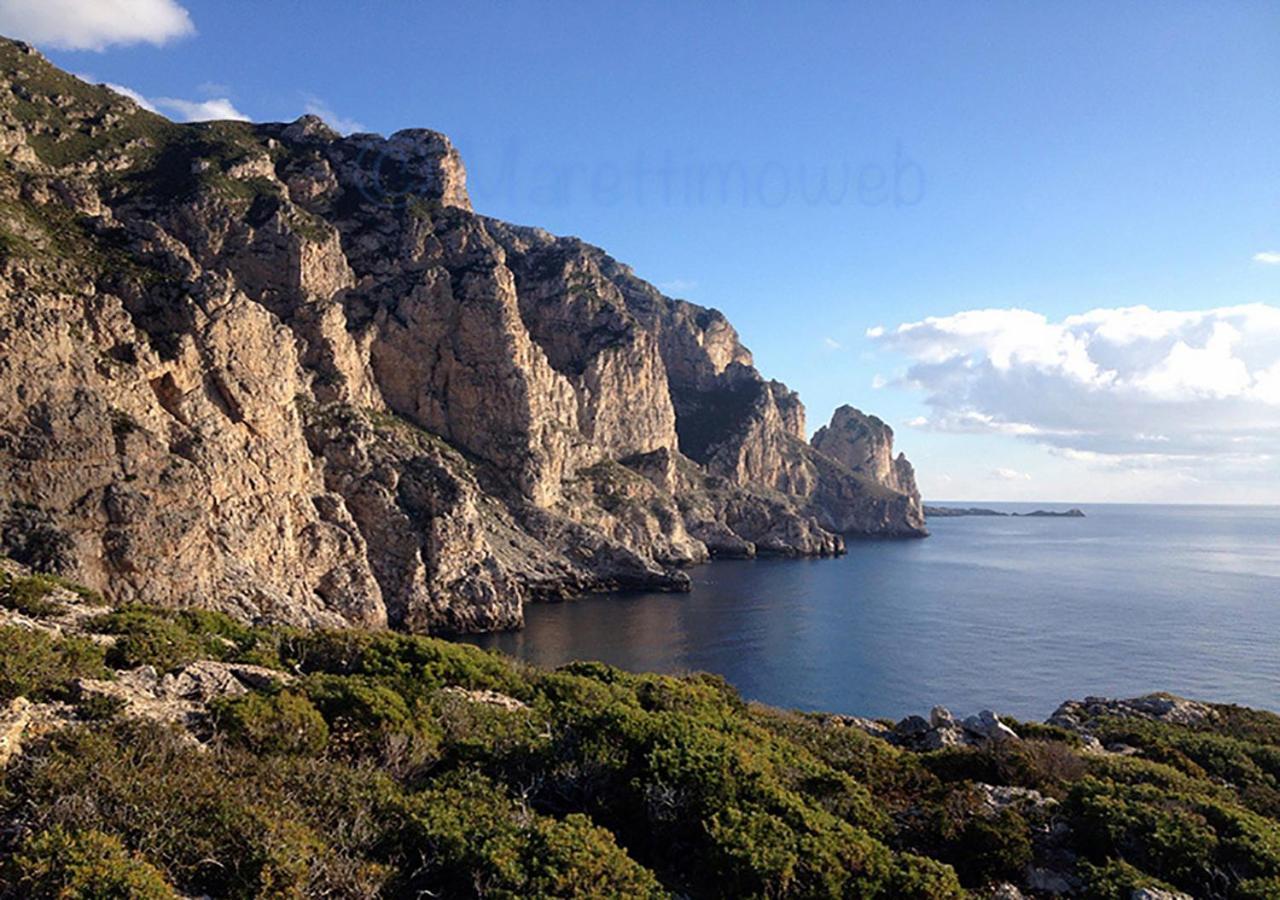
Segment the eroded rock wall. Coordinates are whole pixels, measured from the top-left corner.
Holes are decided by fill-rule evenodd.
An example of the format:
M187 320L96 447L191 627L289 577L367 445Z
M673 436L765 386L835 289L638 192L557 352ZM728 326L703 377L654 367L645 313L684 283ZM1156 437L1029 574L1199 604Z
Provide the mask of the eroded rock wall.
M679 568L718 555L839 553L843 532L918 534L909 463L887 459L876 436L805 443L804 407L792 390L763 378L722 313L666 297L595 246L474 214L459 154L442 134L423 130L341 137L312 116L287 124L210 123L177 126L109 90L63 74L25 45L0 40L0 351L0 519L40 524L0 533L47 535L46 550L18 547L121 601L206 605L248 617L311 625L391 625L419 631L468 631L519 626L526 600L623 587L681 590L689 583Z

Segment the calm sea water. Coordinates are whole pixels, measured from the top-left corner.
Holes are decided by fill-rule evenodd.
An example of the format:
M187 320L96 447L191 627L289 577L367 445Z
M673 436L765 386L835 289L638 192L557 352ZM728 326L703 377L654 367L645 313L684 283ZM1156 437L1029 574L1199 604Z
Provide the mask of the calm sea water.
M897 717L942 703L964 714L988 707L1023 718L1044 718L1065 698L1091 694L1131 696L1156 690L1280 710L1280 508L1083 505L1086 519L964 518L930 520L933 536L925 540L850 542L848 555L837 559L722 561L693 569L691 595L633 594L529 606L525 631L477 637L474 641L549 667L577 659L599 659L634 671L719 672L749 698L784 707ZM1041 504L986 504L1007 511L1046 507Z

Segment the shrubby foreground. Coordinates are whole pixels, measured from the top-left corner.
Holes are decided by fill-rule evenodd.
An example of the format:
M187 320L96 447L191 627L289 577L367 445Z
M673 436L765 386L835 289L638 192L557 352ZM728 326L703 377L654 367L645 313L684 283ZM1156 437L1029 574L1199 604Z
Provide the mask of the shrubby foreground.
M636 675L591 662L545 671L465 645L386 632L251 628L215 613L134 607L113 609L55 579L11 573L0 584L0 758L7 759L0 796L0 884L10 897L697 897L858 897L1069 896L1125 898L1178 890L1200 897L1280 897L1280 716L1237 707L1189 704L1197 715L1159 717L1160 703L1064 705L1066 727L1003 721L1021 736L919 752L902 746L912 730L834 716L794 713L746 703L718 677Z

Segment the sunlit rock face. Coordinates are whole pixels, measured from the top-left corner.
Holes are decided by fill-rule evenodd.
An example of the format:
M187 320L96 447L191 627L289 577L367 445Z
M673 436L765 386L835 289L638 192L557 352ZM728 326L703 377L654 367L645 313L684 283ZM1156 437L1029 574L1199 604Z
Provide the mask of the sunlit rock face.
M247 618L311 625L390 625L418 631L469 631L520 626L526 600L617 588L686 589L683 567L717 555L841 553L844 534L923 534L911 466L893 454L888 426L845 408L809 445L799 397L761 374L721 313L664 296L597 247L474 214L460 157L445 136L426 130L342 137L312 116L287 124L173 124L111 91L73 79L24 45L0 41L0 144L8 161L0 179L0 553L37 557L117 599L216 608Z

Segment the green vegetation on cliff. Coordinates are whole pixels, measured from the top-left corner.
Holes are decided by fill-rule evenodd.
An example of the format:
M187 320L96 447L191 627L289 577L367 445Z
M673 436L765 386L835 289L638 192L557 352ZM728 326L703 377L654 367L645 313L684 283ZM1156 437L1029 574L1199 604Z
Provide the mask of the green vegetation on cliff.
M1218 706L1212 726L1115 719L1099 722L1092 733L1122 753L1088 749L1078 733L1050 726L1017 725L1023 738L921 753L903 749L839 720L747 704L718 677L636 675L591 662L544 671L467 646L386 632L307 632L246 627L218 614L133 607L83 616L83 635L61 636L12 626L0 629L0 702L63 716L54 727L28 729L0 787L0 894L13 897L168 897L179 893L225 897L982 897L998 882L1028 885L1031 872L1061 880L1075 897L1126 898L1139 886L1175 888L1203 897L1280 897L1280 716ZM179 673L196 659L266 667L278 676L205 703L196 717L171 725L93 692L95 685L124 684L138 665ZM35 582L10 575L7 592L72 605L85 600L63 590L46 598ZM66 610L23 603L24 611L65 623Z

